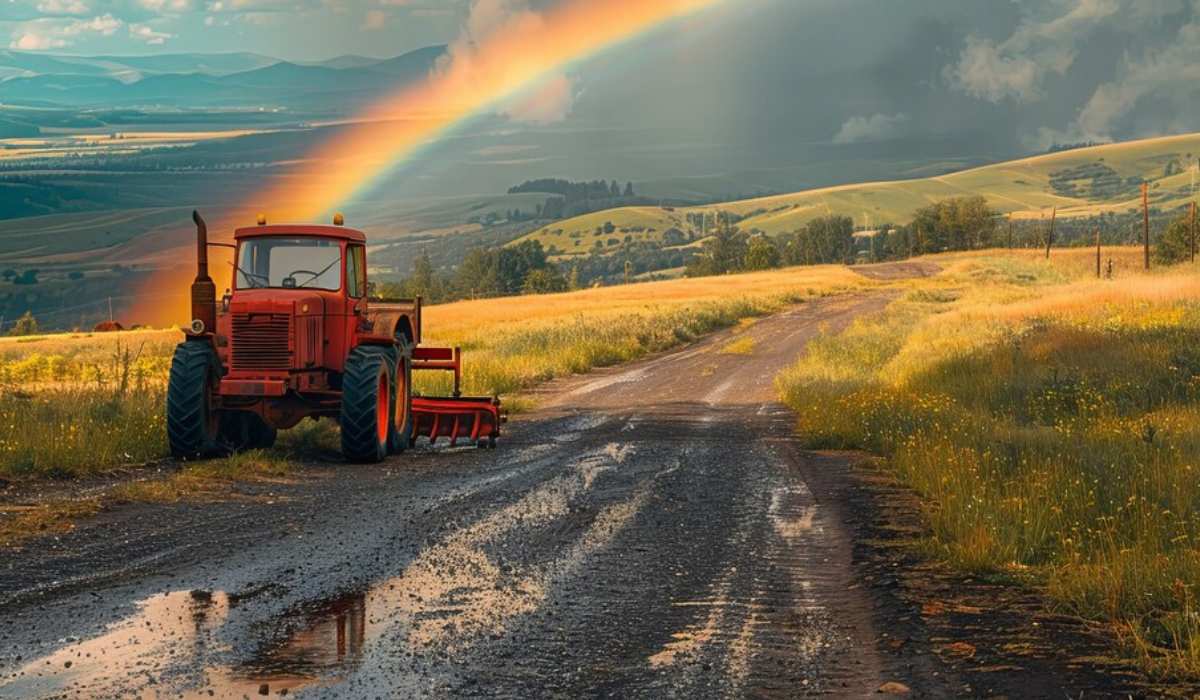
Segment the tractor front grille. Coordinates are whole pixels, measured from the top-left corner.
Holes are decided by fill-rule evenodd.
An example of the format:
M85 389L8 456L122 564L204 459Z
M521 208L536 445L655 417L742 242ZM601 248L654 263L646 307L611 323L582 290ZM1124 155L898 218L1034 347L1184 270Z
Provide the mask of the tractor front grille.
M237 370L262 371L289 371L292 367L291 334L290 314L254 314L240 313L233 316L232 325L232 369Z

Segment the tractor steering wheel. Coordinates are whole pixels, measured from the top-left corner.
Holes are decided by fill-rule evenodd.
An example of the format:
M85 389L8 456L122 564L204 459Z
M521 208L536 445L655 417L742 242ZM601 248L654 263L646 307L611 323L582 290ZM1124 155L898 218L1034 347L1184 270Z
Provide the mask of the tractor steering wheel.
M305 274L309 275L314 279L319 278L321 273L319 273L309 270L300 269L290 272L283 280L281 285L285 288L293 288L297 287L295 275L300 274Z

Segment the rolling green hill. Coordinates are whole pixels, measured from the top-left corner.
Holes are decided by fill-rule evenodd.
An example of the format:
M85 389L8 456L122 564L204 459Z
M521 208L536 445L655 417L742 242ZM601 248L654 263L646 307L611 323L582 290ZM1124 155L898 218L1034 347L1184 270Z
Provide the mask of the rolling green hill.
M1057 206L1059 218L1092 216L1108 212L1123 213L1140 207L1140 182L1149 181L1151 206L1170 211L1190 202L1197 177L1195 167L1200 154L1200 133L1097 146L1026 158L929 178L847 185L699 207L683 208L634 207L609 210L561 221L537 230L518 240L536 239L558 255L584 254L596 248L611 250L626 240L662 241L663 233L675 227L694 238L704 235L688 216L725 210L746 217L739 225L744 230L758 230L771 235L794 231L813 218L830 214L850 216L858 227L870 228L885 223L907 223L917 209L942 199L966 195L983 195L992 207L1017 219L1040 218Z

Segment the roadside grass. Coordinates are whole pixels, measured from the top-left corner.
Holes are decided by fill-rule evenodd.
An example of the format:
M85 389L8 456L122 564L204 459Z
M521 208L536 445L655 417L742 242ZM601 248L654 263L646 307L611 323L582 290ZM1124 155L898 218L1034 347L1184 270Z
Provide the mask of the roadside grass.
M684 279L587 290L572 293L471 301L426 308L426 344L460 345L465 351L464 392L503 396L508 411L526 410L532 403L520 394L552 378L623 362L689 342L703 335L812 297L880 286L840 266L823 266L703 279ZM166 378L173 349L181 336L177 330L148 330L105 334L67 334L0 340L0 478L69 478L101 473L117 467L147 463L167 457L164 410ZM301 427L280 434L279 444L268 453L276 459L337 459L337 431L330 422L306 421ZM450 392L449 375L427 373L417 377L416 390L432 395Z
M756 346L756 341L750 336L734 339L723 347L720 352L723 354L742 355L748 355L753 354Z
M781 396L799 414L799 431L813 447L864 449L886 457L891 470L924 498L932 534L925 545L930 553L965 571L1039 584L1061 610L1110 625L1149 671L1166 678L1200 678L1200 610L1196 598L1200 575L1200 316L1200 277L1193 265L1099 282L1084 252L1058 255L1050 263L1023 254L989 258L958 256L939 278L917 281L883 313L811 343L807 356L777 379Z

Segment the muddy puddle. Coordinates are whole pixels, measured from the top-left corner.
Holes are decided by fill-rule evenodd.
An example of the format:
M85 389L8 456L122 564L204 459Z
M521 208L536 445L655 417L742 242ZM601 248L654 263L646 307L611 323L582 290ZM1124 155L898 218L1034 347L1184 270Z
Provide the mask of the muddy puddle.
M366 650L373 649L372 668L381 662L380 654L437 662L438 656L466 651L481 641L501 638L515 621L539 608L555 584L576 574L592 555L610 544L649 502L650 483L642 483L625 498L600 507L589 524L552 559L526 562L512 560L507 541L524 541L543 529L560 526L576 504L587 499L598 479L617 470L633 456L633 447L611 443L579 457L563 472L509 504L427 546L395 576L382 579L358 593L272 612L284 591L269 587L239 594L181 590L136 602L134 612L90 639L63 639L57 651L0 670L0 697L82 696L87 697L273 697L311 686L338 684L364 664ZM386 651L376 644L386 633Z
M279 695L310 685L336 682L360 657L366 637L366 599L361 593L325 601L289 616L300 621L293 631L282 639L261 646L246 660L229 666L204 662L229 652L218 631L236 612L241 599L222 592L178 591L148 598L137 604L137 612L114 624L98 636L82 641L68 638L62 649L7 670L0 679L0 697L32 697L72 695L110 697L229 697Z

